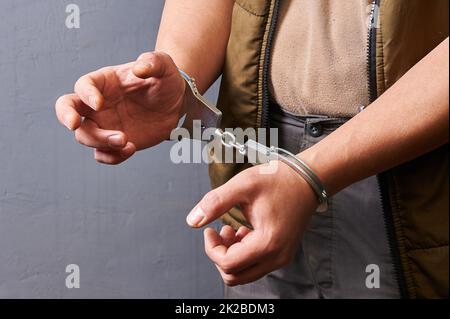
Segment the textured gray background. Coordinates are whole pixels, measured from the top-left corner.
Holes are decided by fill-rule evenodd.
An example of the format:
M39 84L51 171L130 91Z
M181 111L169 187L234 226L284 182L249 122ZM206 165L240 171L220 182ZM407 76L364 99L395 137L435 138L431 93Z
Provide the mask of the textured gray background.
M202 165L173 165L169 160L170 143L140 153L125 164L118 167L101 166L92 159L92 151L75 144L72 134L59 125L55 119L53 105L58 96L71 90L77 78L87 72L106 65L117 64L134 60L140 53L153 49L162 8L163 0L78 0L72 1L50 0L0 0L0 7L0 129L0 298L135 298L222 297L222 286L215 269L208 261L203 251L202 232L189 230L184 222L186 213L209 188L206 167ZM81 271L81 288L69 290L65 286L65 266L71 263L79 264ZM81 8L81 29L70 30L65 27L66 5L73 2ZM210 97L215 97L216 87L210 93Z

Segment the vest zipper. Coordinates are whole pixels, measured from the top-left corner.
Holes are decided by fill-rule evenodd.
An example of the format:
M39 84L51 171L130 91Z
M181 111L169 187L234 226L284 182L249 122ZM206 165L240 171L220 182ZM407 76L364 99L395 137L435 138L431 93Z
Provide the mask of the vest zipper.
M263 75L262 84L262 103L261 120L260 127L264 128L268 128L269 122L269 106L270 102L269 89L269 82L270 62L272 45L277 23L279 11L280 4L280 0L274 0L275 2L272 17L270 23L269 33L267 40L266 49L264 53Z
M394 276L399 288L400 298L408 298L408 291L406 286L402 264L394 226L394 223L389 191L388 190L388 181L386 173L381 173L377 175L379 192L381 199L384 222L391 256L393 262L394 272ZM379 17L380 3L381 0L373 0L370 13L367 40L367 63L368 83L369 105L378 98L377 87L376 60L377 27Z
M376 35L378 19L379 8L380 0L373 0L371 6L368 28L367 37L367 80L368 90L369 104L376 100L377 96L376 70Z

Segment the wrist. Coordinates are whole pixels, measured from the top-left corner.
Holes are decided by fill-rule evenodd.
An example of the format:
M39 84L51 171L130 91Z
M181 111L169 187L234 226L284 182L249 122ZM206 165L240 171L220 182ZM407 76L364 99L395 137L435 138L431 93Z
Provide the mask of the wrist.
M284 163L301 178L306 181L316 196L319 204L317 208L317 212L323 212L327 211L328 207L328 194L322 181L317 175L313 169L304 161L301 158L282 148L271 147L267 154Z
M306 205L311 212L315 211L319 207L320 203L316 194L310 184L301 176L288 165L280 160L278 160L270 163L270 165L277 165L277 172L280 178L280 182L286 186L290 190L298 194L302 201L302 205Z
M298 154L297 157L307 163L316 174L323 184L329 196L336 194L342 187L338 185L339 179L343 180L344 178L338 174L333 173L333 161L328 159L330 157L324 157L321 152L317 145L315 145Z
M179 74L182 84L182 86L181 93L182 91L181 97L181 101L179 109L179 119L181 119L187 112L188 107L189 103L189 98L190 100L189 94L192 94L189 89L187 84L185 80L181 74Z

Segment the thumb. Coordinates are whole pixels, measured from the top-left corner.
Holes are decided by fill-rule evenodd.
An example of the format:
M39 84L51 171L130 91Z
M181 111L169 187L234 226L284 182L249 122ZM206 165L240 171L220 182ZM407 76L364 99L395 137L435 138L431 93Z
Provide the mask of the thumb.
M136 77L143 79L147 79L151 77L160 78L167 74L165 73L170 70L170 67L175 67L174 63L170 56L164 53L160 52L147 52L140 55L135 64L133 68L133 72Z
M187 224L194 228L202 227L212 222L223 215L233 207L241 203L242 199L242 194L246 193L238 190L232 183L228 182L220 187L213 190L206 194L202 199L189 214L186 219Z

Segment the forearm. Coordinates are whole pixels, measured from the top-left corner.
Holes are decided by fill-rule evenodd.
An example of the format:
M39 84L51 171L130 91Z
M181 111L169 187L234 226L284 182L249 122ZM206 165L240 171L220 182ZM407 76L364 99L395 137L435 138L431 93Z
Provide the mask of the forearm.
M210 85L217 79L221 72L223 64L231 26L231 21L232 11L234 0L191 0L187 1L173 0L167 0L165 6L162 18L156 46L156 51L162 51L170 55L177 65L195 79L200 92L205 92Z
M448 142L449 89L448 38L415 66L393 86L365 110L360 113L319 143L298 155L303 159L315 170L324 183L329 193L333 194L353 183L364 178L381 172L426 153Z

